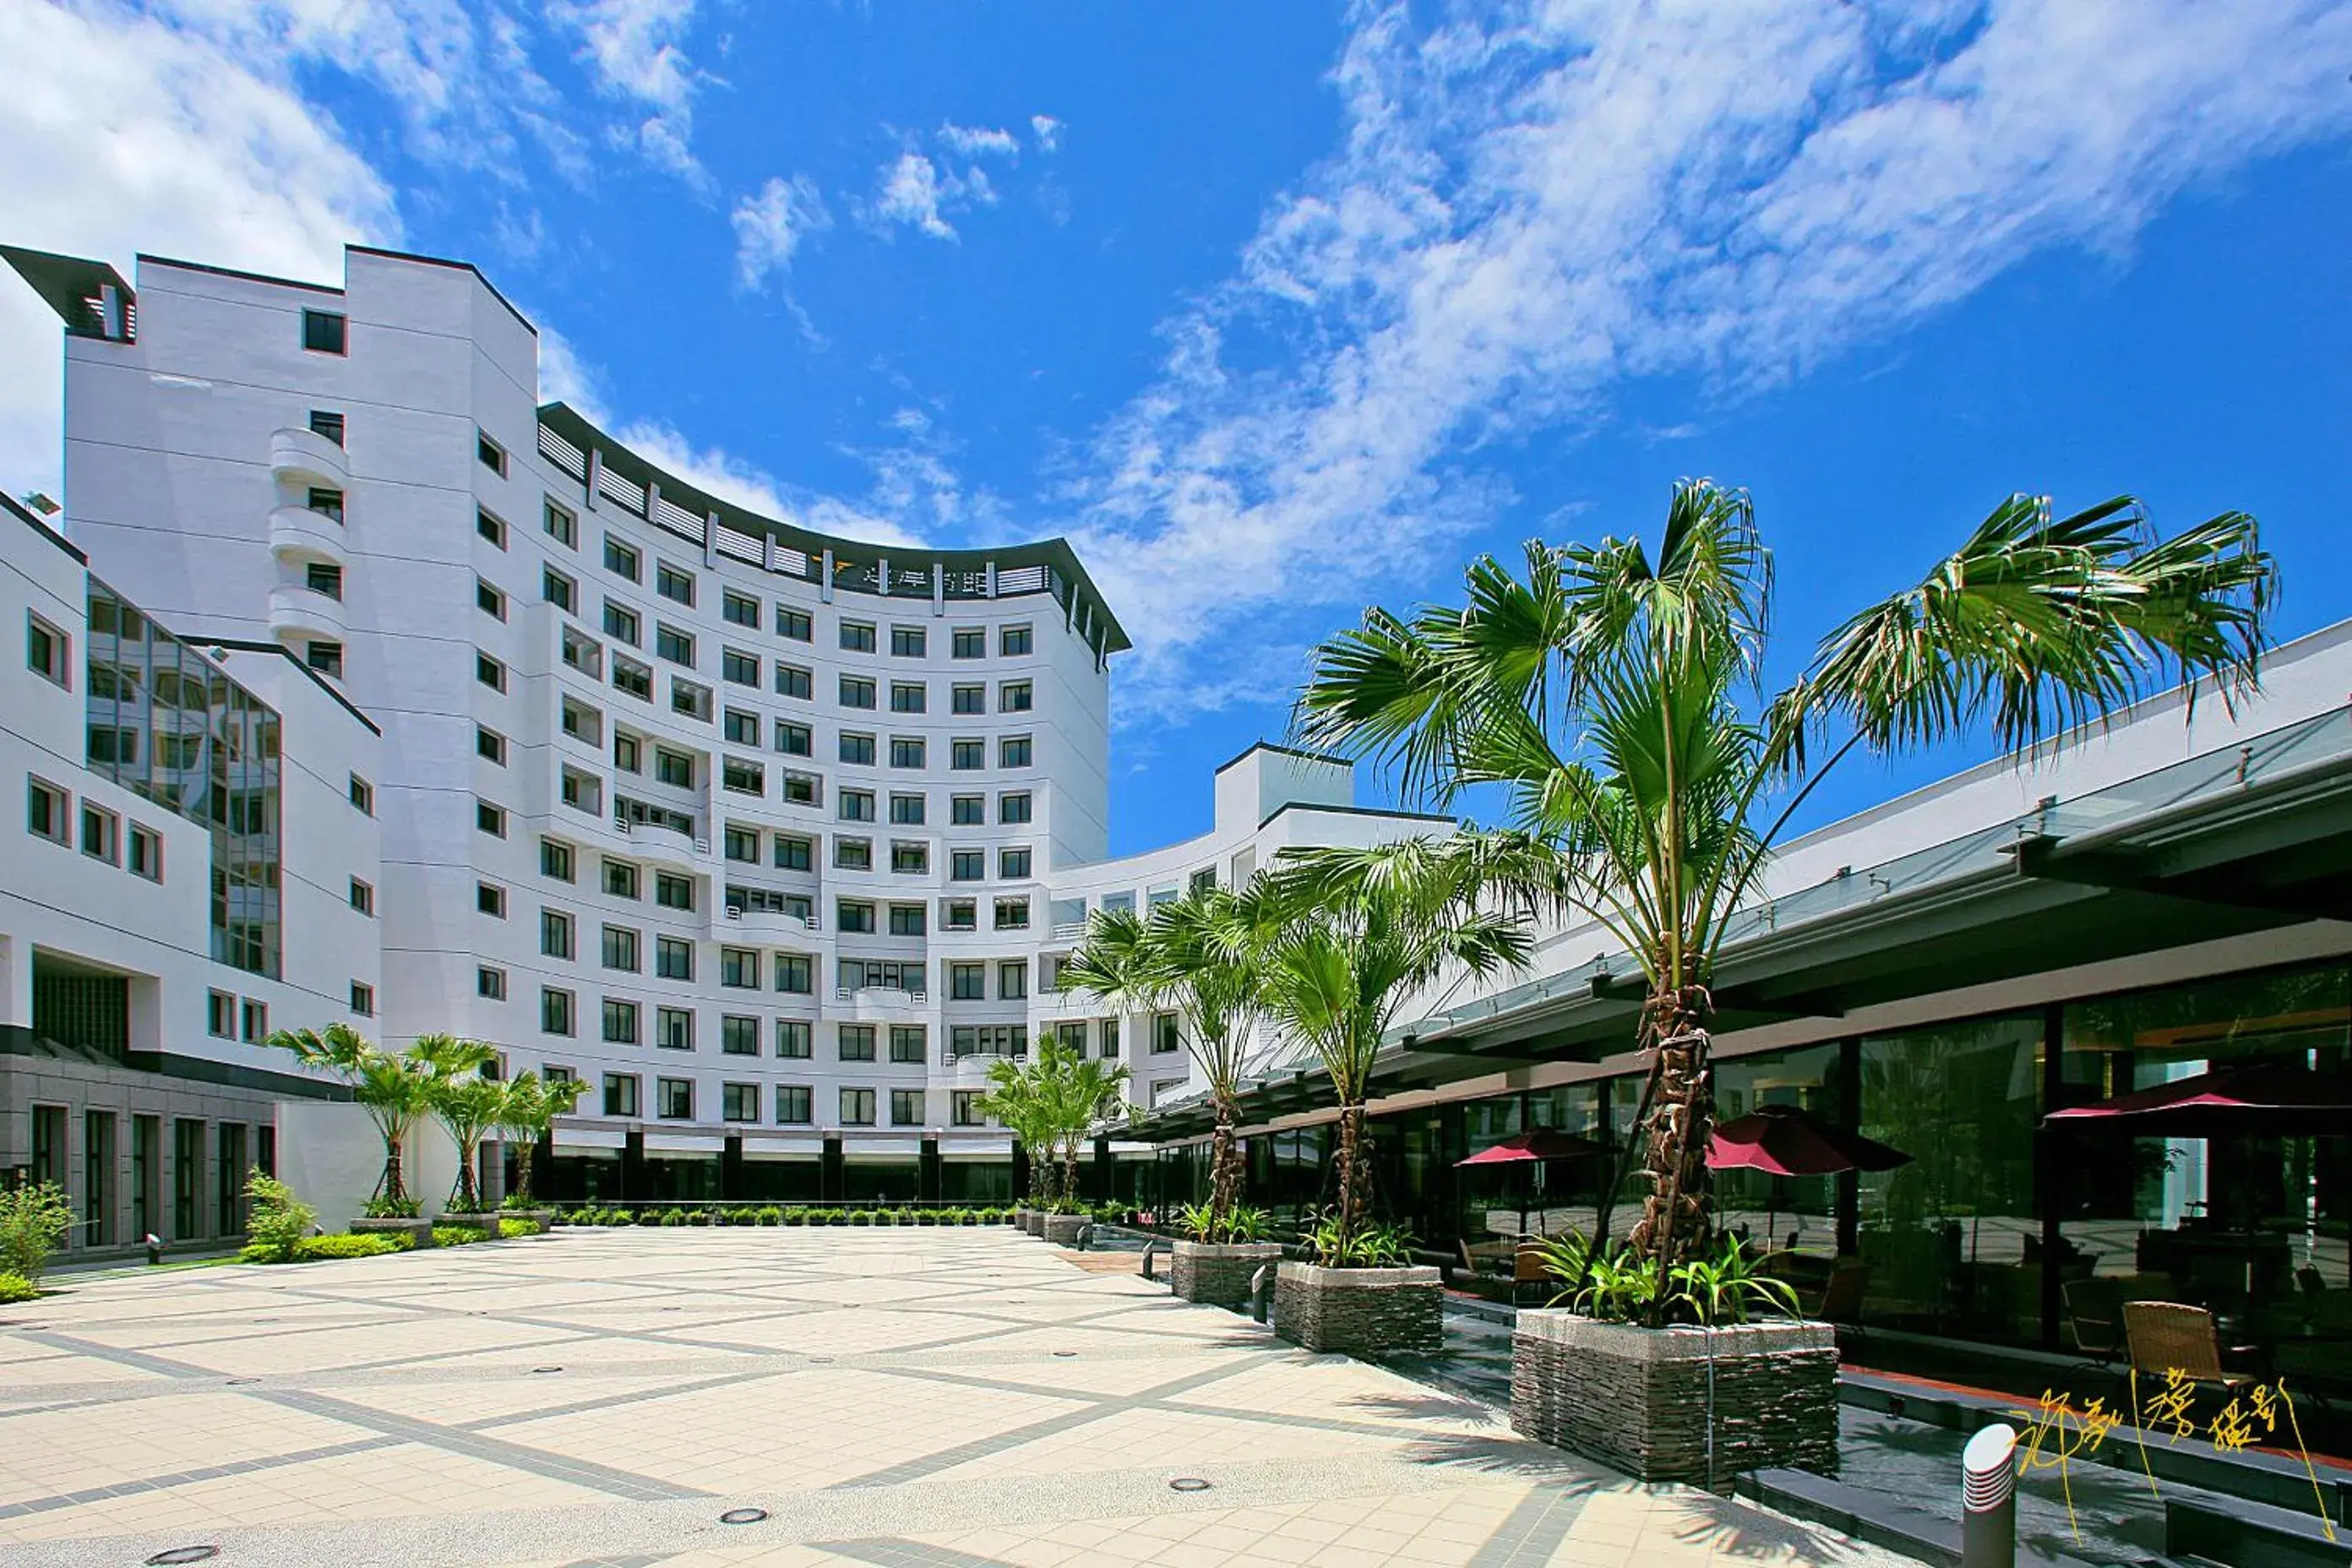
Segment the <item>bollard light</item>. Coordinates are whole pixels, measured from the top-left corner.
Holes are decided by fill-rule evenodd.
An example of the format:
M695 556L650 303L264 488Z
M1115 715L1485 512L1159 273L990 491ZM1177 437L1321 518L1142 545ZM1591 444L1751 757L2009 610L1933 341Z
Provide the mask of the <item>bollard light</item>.
M2016 1431L2005 1423L1994 1423L1978 1430L1969 1439L1963 1451L1962 1540L1962 1568L2014 1568L2016 1557L2015 1531Z

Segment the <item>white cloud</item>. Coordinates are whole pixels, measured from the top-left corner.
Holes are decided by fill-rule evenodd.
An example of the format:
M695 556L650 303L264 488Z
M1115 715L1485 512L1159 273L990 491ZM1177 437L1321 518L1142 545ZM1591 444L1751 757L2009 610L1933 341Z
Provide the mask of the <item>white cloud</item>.
M1052 116L1041 113L1031 116L1030 124L1034 138L1041 151L1051 153L1057 151L1064 122Z
M108 5L69 6L22 0L0 9L0 193L9 242L111 261L129 277L136 251L181 256L265 273L339 282L346 240L398 243L403 230L391 192L326 115L306 103L287 78L285 54L246 31L186 27ZM0 273L0 486L58 491L59 323L11 273Z
M910 150L882 169L874 213L881 222L906 224L937 239L956 240L957 233L941 215L942 201L952 201L961 188L952 175L944 178L929 158Z
M578 53L602 93L644 113L641 121L611 128L611 140L635 148L652 165L676 174L698 189L709 189L709 176L690 150L694 99L707 78L686 54L682 42L693 21L698 0L550 0L548 16L580 38Z
M1000 128L972 128L947 122L942 124L938 133L940 142L956 154L968 159L984 156L1017 158L1020 145L1011 133Z
M1266 212L1231 282L1169 326L1161 376L1097 433L1074 533L1140 647L1122 676L1126 713L1181 713L1266 659L1265 644L1371 594L1431 585L1507 493L1484 448L1601 418L1621 376L1701 372L1732 391L1782 380L1964 296L2030 253L2059 245L2124 254L2145 221L2185 188L2352 122L2340 62L2352 55L2352 9L2312 0L1997 0L1993 3L1775 9L1668 3L1632 12L1610 0L1528 0L1498 15L1462 1L1422 28L1404 6L1361 13L1334 73L1346 117L1339 153Z
M772 176L756 194L744 195L733 211L732 221L738 237L737 258L739 282L747 289L758 289L771 275L787 271L795 252L808 235L831 227L832 218L813 179L802 173L788 180Z

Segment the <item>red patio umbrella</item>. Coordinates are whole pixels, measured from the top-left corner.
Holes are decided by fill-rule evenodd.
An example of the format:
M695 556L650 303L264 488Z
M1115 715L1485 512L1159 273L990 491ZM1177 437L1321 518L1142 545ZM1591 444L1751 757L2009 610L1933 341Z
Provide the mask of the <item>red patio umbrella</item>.
M1546 1161L1598 1156L1611 1152L1606 1145L1578 1136L1540 1128L1506 1139L1455 1163L1457 1167L1512 1164L1531 1164L1536 1173L1535 1189L1540 1194ZM1523 1203L1519 1210L1521 1236L1527 1232L1527 1205Z
M2087 1131L2101 1127L2142 1137L2316 1136L2352 1134L2352 1076L2318 1073L2297 1063L2273 1062L2221 1068L2090 1104L2051 1111L2043 1121Z
M1832 1175L1849 1171L1885 1171L1911 1163L1913 1157L1881 1142L1830 1126L1800 1107L1772 1105L1716 1125L1706 1163L1713 1169L1750 1168L1782 1176Z

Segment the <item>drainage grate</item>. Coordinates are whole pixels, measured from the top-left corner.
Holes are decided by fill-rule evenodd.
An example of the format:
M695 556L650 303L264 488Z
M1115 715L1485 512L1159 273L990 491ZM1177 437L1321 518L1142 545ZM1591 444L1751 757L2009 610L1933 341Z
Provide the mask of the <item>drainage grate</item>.
M737 1526L747 1525L765 1521L769 1516L765 1510L752 1507L742 1507L730 1510L720 1515L719 1521L724 1524Z
M542 1365L530 1369L532 1374L560 1373L564 1369L560 1365Z
M221 1548L213 1544L198 1544L174 1548L155 1553L143 1561L148 1565L161 1565L194 1563L217 1557Z

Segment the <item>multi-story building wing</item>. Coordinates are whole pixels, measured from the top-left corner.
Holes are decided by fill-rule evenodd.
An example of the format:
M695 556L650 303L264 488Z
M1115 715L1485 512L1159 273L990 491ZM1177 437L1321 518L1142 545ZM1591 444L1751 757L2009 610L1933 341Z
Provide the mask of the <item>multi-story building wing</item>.
M1045 1020L1069 1029L1047 954L1066 951L1089 899L1161 896L1160 882L1328 822L1355 837L1403 820L1347 815L1345 765L1250 762L1248 794L1202 842L1107 866L1109 661L1129 641L1069 547L1059 540L991 551L919 551L827 537L700 491L558 404L539 405L535 331L470 267L352 247L340 289L142 257L136 291L103 265L12 251L9 258L67 319L66 495L70 533L127 592L194 637L274 641L383 726L382 1036L391 1044L442 1030L496 1043L509 1068L579 1074L591 1089L557 1150L583 1155L599 1190L1001 1191L1010 1146L974 1110L987 1059L1024 1050Z

